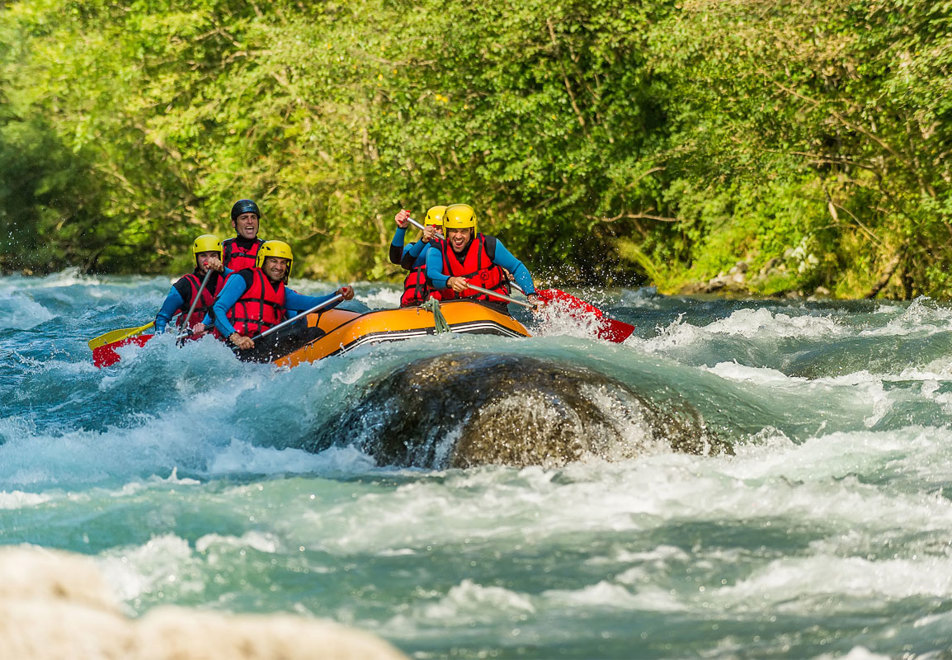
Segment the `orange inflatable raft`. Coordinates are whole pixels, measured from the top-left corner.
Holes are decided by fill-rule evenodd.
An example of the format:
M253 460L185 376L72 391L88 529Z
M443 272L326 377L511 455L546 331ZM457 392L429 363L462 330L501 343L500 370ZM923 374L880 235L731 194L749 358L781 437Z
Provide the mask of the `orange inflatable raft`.
M320 336L272 361L277 365L293 367L303 362L312 362L368 344L400 340L436 334L436 323L433 313L417 306L398 309L359 313L341 309L333 309L317 314L308 315L308 319L297 322ZM459 333L488 334L512 337L527 337L531 335L519 321L489 306L470 301L449 301L441 304L440 310L451 331Z
M304 362L312 362L365 345L436 334L436 321L432 312L418 307L403 308L362 313L341 309L334 309L310 314L268 337L256 341L256 348L249 351L238 351L239 359L261 362L272 362L280 366L292 367ZM442 303L439 309L451 331L459 333L488 334L511 337L532 336L520 322L493 306L470 301L461 300ZM98 367L110 366L120 361L120 354L115 350L130 343L142 346L154 336L149 334L142 334L92 349L94 362Z

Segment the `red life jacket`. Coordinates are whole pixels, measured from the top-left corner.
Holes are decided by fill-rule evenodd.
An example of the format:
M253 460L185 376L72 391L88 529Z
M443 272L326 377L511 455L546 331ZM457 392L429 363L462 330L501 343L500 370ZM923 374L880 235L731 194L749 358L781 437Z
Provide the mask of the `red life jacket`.
M233 271L237 271L256 267L256 259L258 251L263 241L260 239L256 239L249 249L244 248L239 245L236 238L230 238L222 242L222 261L225 267Z
M214 273L202 293L193 313L185 322L187 329L202 321L204 317L212 308L215 298L224 286L225 278ZM180 278L189 284L190 290L189 296L184 297L184 305L176 323L181 323L182 317L191 306L205 276L194 272Z
M492 262L495 254L496 237L479 233L469 246L463 261L461 262L447 240L441 247L443 262L443 272L449 277L462 277L476 285L507 295L511 293L507 278L502 268ZM460 294L456 294L451 287L439 290L441 300L451 300L457 298L474 298L478 300L498 300L468 288Z
M286 317L286 300L285 285L282 280L275 288L260 268L251 269L252 280L250 285L241 297L227 313L227 317L240 335L252 337L278 324Z
M426 300L428 287L426 281L426 270L424 265L411 270L404 281L404 291L400 300L400 306L405 307L418 305Z
M427 281L425 264L412 270L405 279L404 284L405 289L401 297L400 302L401 307L416 306L421 304L431 297L439 300L443 299L441 291L437 291L432 288Z
M400 300L401 307L414 306L419 305L426 301L428 297L434 297L438 299L442 299L441 295L430 286L426 277L426 268L425 264L416 267L412 266L414 259L404 254L400 261L401 266L410 271L404 281L404 291ZM432 248L442 250L443 240L434 238L431 243ZM424 252L429 248L425 247Z

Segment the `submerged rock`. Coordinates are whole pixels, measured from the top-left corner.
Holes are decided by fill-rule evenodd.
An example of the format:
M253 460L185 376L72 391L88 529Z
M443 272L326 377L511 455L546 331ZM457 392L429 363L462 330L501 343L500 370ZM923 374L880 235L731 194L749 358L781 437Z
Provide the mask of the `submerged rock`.
M94 561L86 556L34 547L9 547L0 549L0 658L28 658L32 660L70 658L176 660L293 659L325 658L331 660L395 660L407 657L376 636L328 621L289 615L233 615L168 606L153 609L140 619L132 620L124 616Z
M433 468L462 468L488 464L555 467L588 458L620 460L661 451L676 451L697 454L731 453L731 448L708 432L698 412L685 401L654 402L618 380L586 368L531 357L495 354L450 354L417 360L367 386L358 405L318 431L312 450L321 450L339 441L340 429L354 430L362 450L375 457L379 464Z

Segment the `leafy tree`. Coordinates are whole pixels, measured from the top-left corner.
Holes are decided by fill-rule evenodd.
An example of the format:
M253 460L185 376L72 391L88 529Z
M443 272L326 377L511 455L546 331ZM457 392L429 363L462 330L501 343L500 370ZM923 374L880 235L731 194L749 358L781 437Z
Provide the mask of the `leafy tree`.
M395 211L402 206L421 214L432 204L466 201L476 206L481 228L498 236L536 272L564 282L653 282L666 292L725 272L741 259L749 263L748 289L768 295L826 287L838 295L946 295L950 288L950 79L952 2L817 0L560 1L484 2L474 6L425 0L358 0L348 3L255 2L247 0L142 0L119 4L98 0L20 0L0 12L0 230L0 257L5 268L59 268L66 264L106 271L165 271L188 268L187 246L197 233L231 234L228 212L235 199L251 196L263 208L262 235L292 241L304 274L329 279L397 276L385 257Z

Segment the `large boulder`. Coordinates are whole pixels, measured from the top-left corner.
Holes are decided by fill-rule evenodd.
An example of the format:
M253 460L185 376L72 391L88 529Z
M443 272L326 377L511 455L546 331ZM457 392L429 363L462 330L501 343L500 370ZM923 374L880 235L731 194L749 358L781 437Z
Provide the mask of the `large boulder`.
M328 621L289 615L233 615L168 606L151 610L142 619L131 620L121 613L117 602L94 561L90 557L36 547L24 546L0 548L0 658L48 659L83 658L110 660L232 660L325 658L329 660L404 660L406 656L378 637Z
M652 401L618 380L581 366L519 355L454 353L415 361L366 386L354 408L317 431L311 450L321 450L339 441L339 429L347 428L349 440L356 436L363 451L375 457L379 464L431 468L463 468L487 464L555 467L586 459L621 460L665 450L709 455L732 450L707 430L698 412L684 400Z

